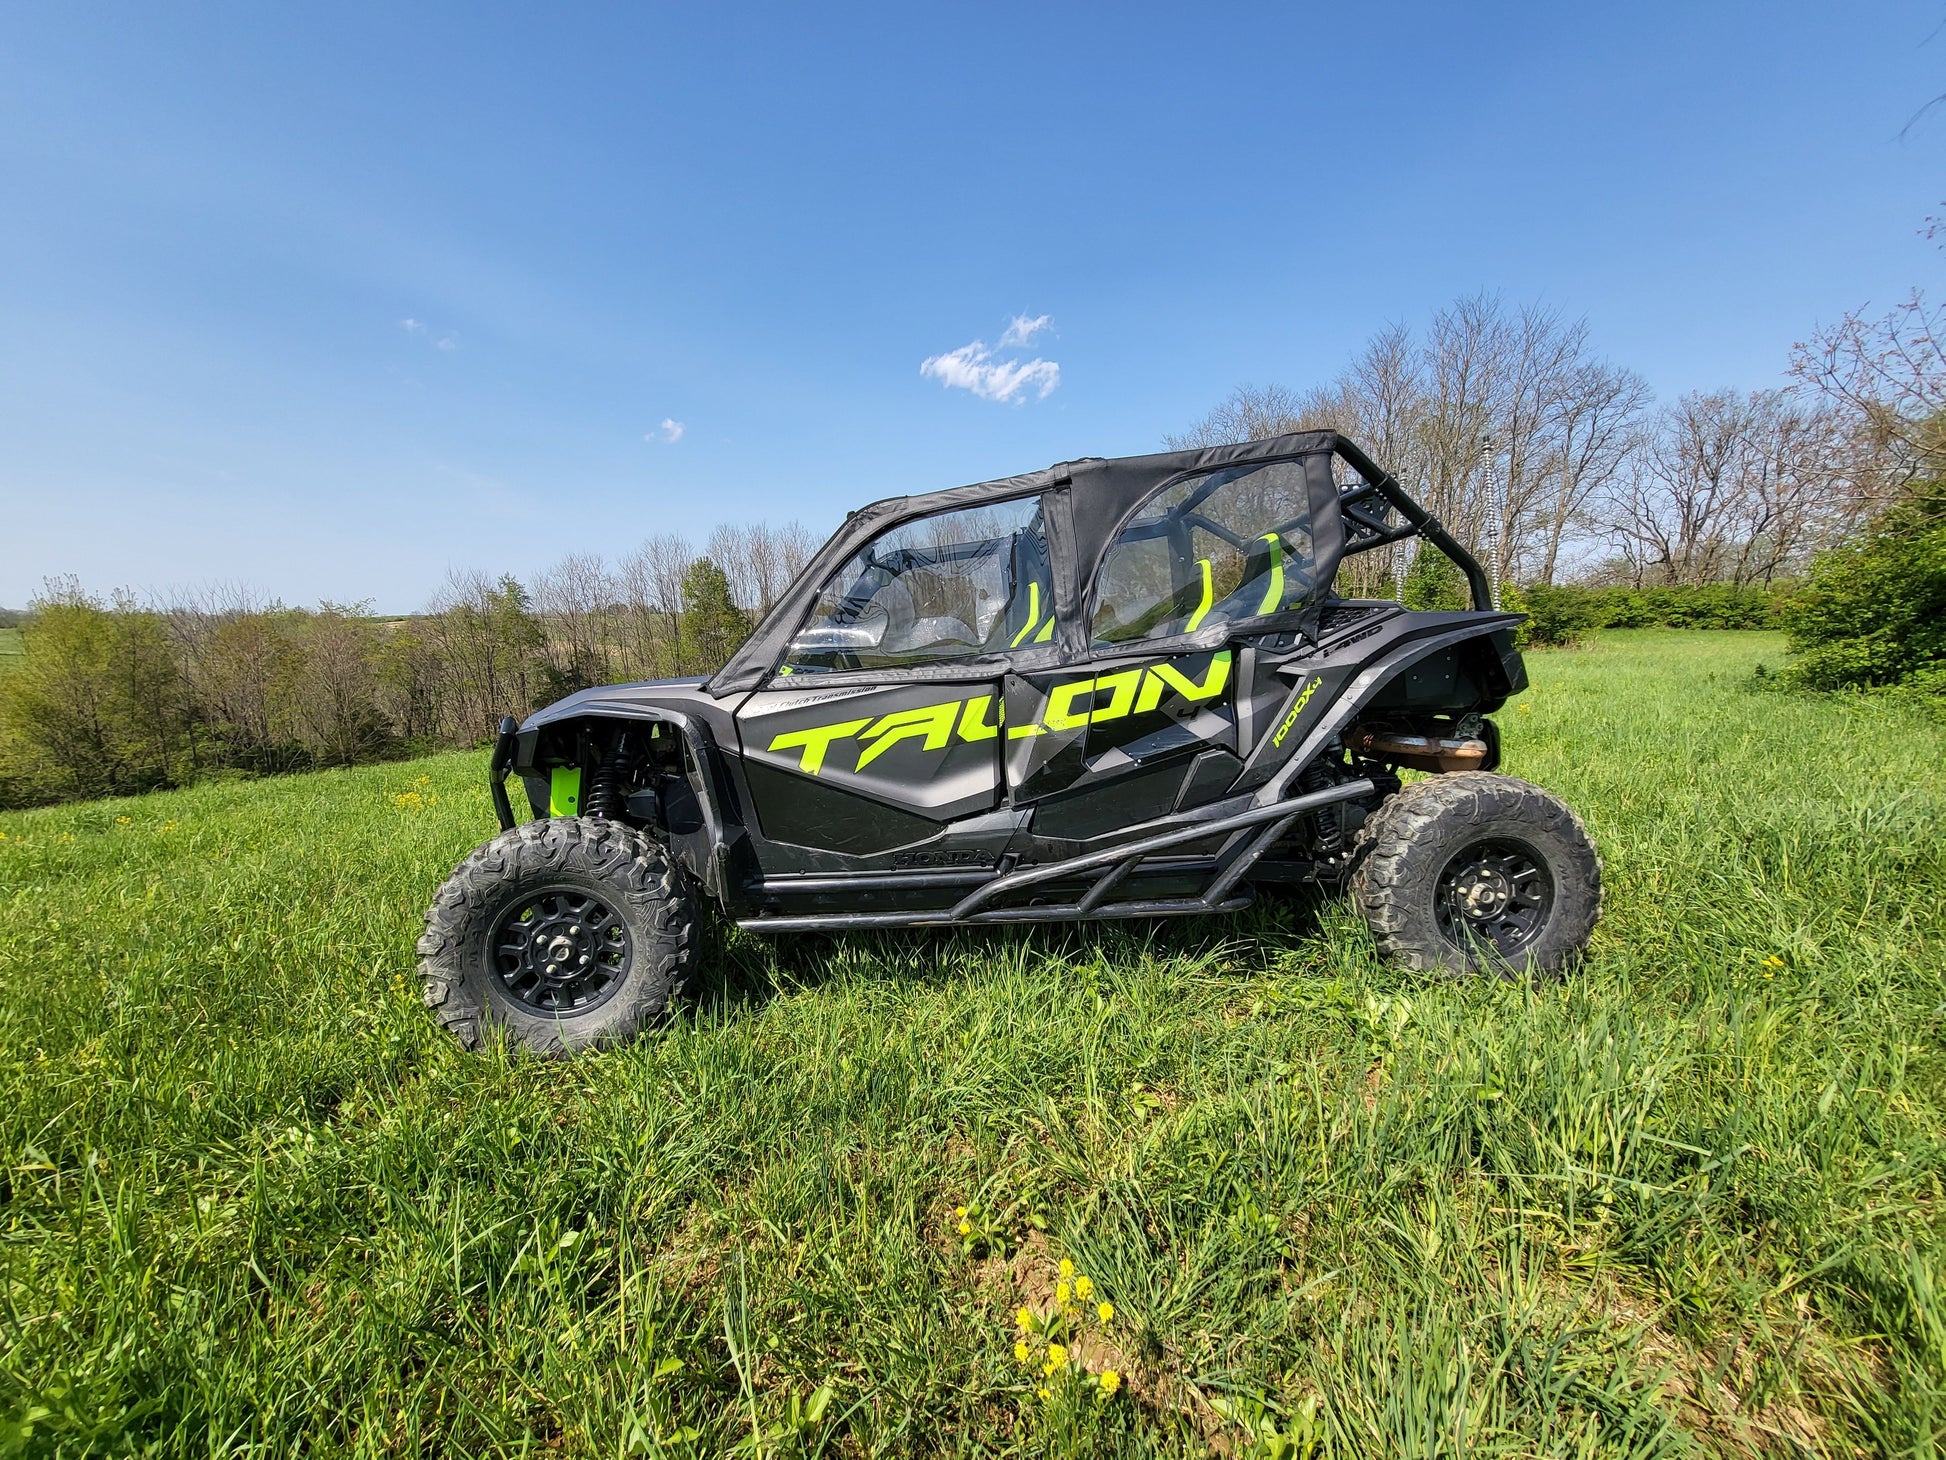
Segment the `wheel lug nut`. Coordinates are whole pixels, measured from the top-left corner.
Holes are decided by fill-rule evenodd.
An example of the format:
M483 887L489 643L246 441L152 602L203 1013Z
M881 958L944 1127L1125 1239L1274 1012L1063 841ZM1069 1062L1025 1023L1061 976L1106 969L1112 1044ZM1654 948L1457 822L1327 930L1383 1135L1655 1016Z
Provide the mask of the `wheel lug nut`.
M582 954L579 958L579 964L586 965L591 960L588 954Z

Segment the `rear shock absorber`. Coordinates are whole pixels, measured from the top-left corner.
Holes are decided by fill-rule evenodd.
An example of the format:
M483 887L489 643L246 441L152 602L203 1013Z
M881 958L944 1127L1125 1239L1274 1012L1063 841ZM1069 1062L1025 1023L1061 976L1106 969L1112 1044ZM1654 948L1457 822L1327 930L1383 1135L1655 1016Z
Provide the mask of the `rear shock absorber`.
M622 782L630 761L628 743L632 727L624 726L619 731L596 771L591 789L582 806L582 814L592 819L615 819L623 800Z
M1342 852L1344 844L1341 806L1334 804L1312 813L1316 850L1322 858L1334 858ZM1337 778L1332 775L1323 759L1319 758L1306 767L1297 780L1300 788L1305 793L1326 789L1335 784Z

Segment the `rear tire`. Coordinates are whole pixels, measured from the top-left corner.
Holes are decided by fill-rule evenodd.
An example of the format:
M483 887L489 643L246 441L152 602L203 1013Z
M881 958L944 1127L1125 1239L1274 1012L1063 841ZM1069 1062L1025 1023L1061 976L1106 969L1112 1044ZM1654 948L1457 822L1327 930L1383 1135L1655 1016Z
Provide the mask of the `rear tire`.
M549 818L526 823L477 848L438 890L417 947L424 1000L439 1023L468 1049L478 1048L488 1025L501 1025L523 1048L554 1057L618 1043L667 1010L685 992L692 976L695 913L684 878L654 841L623 824L582 818Z
M1570 968L1585 948L1601 909L1601 868L1598 854L1578 816L1560 799L1524 781L1483 771L1439 775L1404 787L1364 823L1355 845L1350 891L1386 957L1416 970L1468 975L1487 969L1504 974L1557 974Z

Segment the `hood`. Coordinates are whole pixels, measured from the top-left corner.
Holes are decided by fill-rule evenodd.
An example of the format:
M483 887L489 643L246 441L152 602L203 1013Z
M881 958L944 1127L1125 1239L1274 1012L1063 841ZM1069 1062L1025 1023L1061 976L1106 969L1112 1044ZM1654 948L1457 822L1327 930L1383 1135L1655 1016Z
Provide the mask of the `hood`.
M644 711L673 710L692 714L705 709L721 713L719 702L702 692L702 677L687 677L594 687L574 693L533 713L521 725L523 731L533 730L556 721L589 715L641 716Z

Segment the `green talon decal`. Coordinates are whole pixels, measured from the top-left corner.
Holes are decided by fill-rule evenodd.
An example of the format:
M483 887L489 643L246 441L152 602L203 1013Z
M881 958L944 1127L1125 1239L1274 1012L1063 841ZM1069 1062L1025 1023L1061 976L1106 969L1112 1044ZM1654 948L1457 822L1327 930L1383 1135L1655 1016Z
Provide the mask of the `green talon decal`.
M833 741L851 737L871 723L867 718L781 734L774 738L768 748L772 751L803 747L800 769L811 775L817 775L822 768L826 752Z
M1199 681L1165 661L1052 686L1035 722L1005 727L1008 740L1075 729L1159 710L1165 692L1190 705L1218 699L1228 684L1232 655L1227 649L1212 656ZM904 740L918 740L926 751L944 750L955 736L964 743L998 738L1004 725L1004 708L991 693L893 712L877 719L855 719L778 734L769 742L768 751L802 750L797 769L812 776L820 775L833 744L851 739L860 745L854 770L862 771L890 747Z

